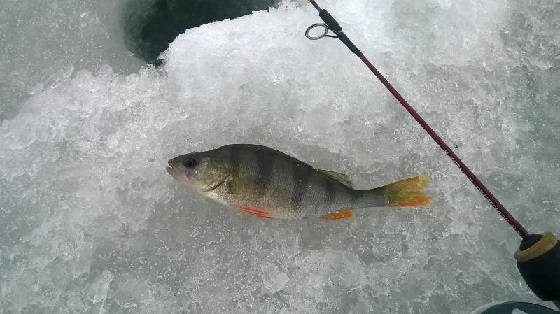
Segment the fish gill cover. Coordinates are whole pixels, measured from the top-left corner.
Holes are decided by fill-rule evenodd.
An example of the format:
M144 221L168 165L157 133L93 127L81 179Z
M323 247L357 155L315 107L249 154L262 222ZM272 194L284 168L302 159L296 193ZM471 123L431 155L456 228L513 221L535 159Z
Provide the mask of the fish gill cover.
M123 74L131 62L78 46L89 40L87 36L67 45L85 53L83 63L71 57L73 67L50 68L49 63L63 64L52 47L52 61L28 55L30 66L43 65L50 76L34 76L23 67L8 62L9 77L18 77L22 90L31 89L23 77L37 83L25 102L8 87L2 93L16 107L0 126L0 308L8 312L96 312L105 313L202 312L284 312L467 313L481 305L500 300L538 301L520 279L512 257L518 243L515 235L440 150L337 40L307 41L302 32L319 18L311 7L286 6L188 30L170 45L162 68L145 67L133 74ZM457 146L458 153L531 230L558 230L559 202L558 193L559 72L558 1L545 1L344 1L324 0L321 4L337 17L347 33L447 140ZM349 174L357 188L376 186L421 173L431 176L430 194L435 198L431 208L400 210L360 210L352 221L268 221L228 210L182 189L165 173L167 159L186 152L206 150L230 143L266 144L317 167ZM3 37L13 24L3 24ZM127 49L113 37L122 54ZM3 47L16 47L16 38ZM48 16L45 28L54 29ZM3 9L2 20L11 13Z

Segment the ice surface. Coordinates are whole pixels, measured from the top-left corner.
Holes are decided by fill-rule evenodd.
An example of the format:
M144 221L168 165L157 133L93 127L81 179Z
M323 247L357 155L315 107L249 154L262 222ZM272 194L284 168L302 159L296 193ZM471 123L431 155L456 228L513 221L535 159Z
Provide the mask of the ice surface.
M226 19L231 19L250 14L254 11L265 10L278 4L280 0L214 0L210 1L206 0L140 0L136 1L128 1L123 10L123 25L127 46L134 54L149 63L153 63L177 36L187 29L196 27L205 24Z
M0 306L5 312L196 313L346 313L466 313L493 301L512 300L538 302L519 277L512 257L519 240L449 160L348 51L335 40L308 41L302 34L307 26L319 20L311 7L288 6L186 31L169 47L163 69L147 67L126 76L108 58L91 60L103 65L88 71L70 57L68 66L49 67L47 61L28 51L24 57L43 66L52 78L42 79L14 117L0 122ZM560 11L558 1L412 1L324 0L320 3L337 17L348 34L448 142L530 230L559 232L558 152L560 76L558 22ZM169 158L185 152L208 149L229 143L258 143L280 149L315 166L348 173L359 188L373 187L415 174L429 174L434 206L417 210L372 209L359 211L356 219L349 221L278 221L262 220L233 211L186 191L169 177L163 168ZM83 38L67 44L70 51L95 39ZM10 71L26 69L22 61L8 64ZM59 18L77 19L84 11L70 10L74 15ZM62 28L59 35L70 36L71 29ZM58 53L59 46L46 51Z
M63 0L48 1L34 0L19 1L15 0L2 0L0 4L0 74L0 94L2 98L0 109L0 120L14 116L26 98L35 93L37 84L50 86L66 79L65 74L69 68L94 70L105 64L110 64L115 72L126 73L137 70L142 63L126 50L123 38L121 6L128 0L108 1L85 1Z

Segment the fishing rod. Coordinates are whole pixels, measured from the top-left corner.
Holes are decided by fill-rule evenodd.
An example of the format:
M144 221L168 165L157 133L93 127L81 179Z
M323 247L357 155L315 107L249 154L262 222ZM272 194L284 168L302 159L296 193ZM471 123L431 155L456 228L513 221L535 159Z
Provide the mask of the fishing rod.
M306 29L305 36L311 40L316 40L326 37L337 38L353 53L359 58L395 98L421 126L467 177L470 181L517 233L522 239L519 249L514 256L517 261L517 267L527 284L538 297L545 301L553 301L560 309L560 243L551 231L540 234L530 234L524 226L511 214L482 182L418 113L357 47L342 30L342 28L335 18L326 10L321 8L315 0L308 0L318 12L324 23L314 23ZM323 30L317 35L312 35L311 32L319 29Z

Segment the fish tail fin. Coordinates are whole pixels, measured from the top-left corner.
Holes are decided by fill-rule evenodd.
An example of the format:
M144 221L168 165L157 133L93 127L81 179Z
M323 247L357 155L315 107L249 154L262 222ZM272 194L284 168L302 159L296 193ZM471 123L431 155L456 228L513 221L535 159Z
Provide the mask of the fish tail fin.
M432 203L432 199L424 194L423 190L427 185L430 179L426 176L418 176L398 181L379 188L384 190L387 198L387 205L393 207L421 207L430 205Z

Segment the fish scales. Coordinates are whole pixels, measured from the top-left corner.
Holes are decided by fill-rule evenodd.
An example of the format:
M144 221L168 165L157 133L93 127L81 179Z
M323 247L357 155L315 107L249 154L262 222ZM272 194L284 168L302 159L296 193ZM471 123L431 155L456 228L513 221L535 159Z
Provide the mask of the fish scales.
M431 200L423 195L421 190L427 183L427 177L415 177L370 190L356 190L349 186L344 175L317 169L284 153L264 146L245 144L234 144L203 152L196 152L179 156L170 160L167 170L176 179L184 184L190 189L250 214L270 218L292 219L319 216L330 217L334 219L347 218L350 214L340 212L347 209L389 206L426 206Z

